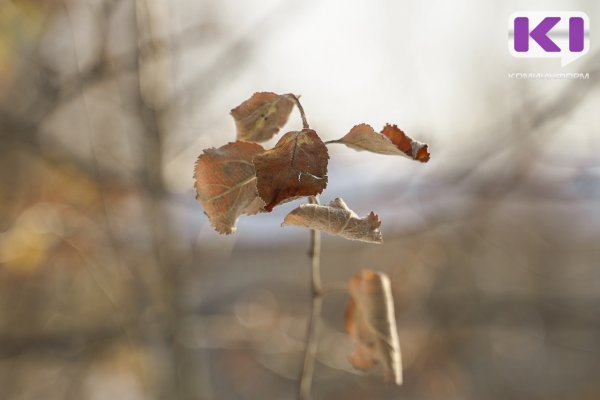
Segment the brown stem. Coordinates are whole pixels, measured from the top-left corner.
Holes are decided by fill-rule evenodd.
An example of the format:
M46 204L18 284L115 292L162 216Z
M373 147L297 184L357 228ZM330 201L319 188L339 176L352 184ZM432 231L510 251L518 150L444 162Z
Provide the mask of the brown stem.
M294 101L299 110L303 125L303 129L310 129L306 117L304 110L299 100L298 96L295 95L290 93L286 95Z
M312 379L314 374L315 361L318 345L318 332L321 315L322 305L322 290L320 272L320 256L321 242L320 231L314 230L310 230L310 242L309 255L311 259L311 296L312 300L311 305L310 314L304 351L304 359L300 378L299 393L299 400L310 400ZM312 204L319 204L318 200L315 196L311 196L308 201Z

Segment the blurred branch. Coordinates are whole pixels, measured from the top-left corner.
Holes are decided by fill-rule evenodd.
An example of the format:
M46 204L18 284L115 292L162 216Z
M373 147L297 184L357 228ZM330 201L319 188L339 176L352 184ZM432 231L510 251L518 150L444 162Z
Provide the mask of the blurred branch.
M138 42L137 65L137 89L135 95L135 101L137 112L144 127L145 134L143 143L144 167L143 184L152 192L167 192L163 176L164 161L163 150L167 112L165 105L170 95L170 59L168 50L170 46L158 46L157 42L169 31L169 6L167 0L137 0L135 8L136 30ZM168 376L161 388L159 396L163 398L187 399L191 397L187 391L188 387L184 380L184 367L183 350L177 339L181 321L181 308L178 295L180 291L179 278L180 265L182 258L171 244L172 231L171 222L162 201L154 196L147 199L148 217L151 222L151 230L152 244L162 285L157 302L159 307L163 312L158 323L167 330L161 339L169 355L170 365ZM149 48L144 47L146 42L151 44Z
M28 353L44 353L62 358L79 358L93 349L112 345L113 341L123 337L123 333L120 327L96 329L92 331L71 329L66 332L46 333L38 335L29 335L17 334L13 335L7 334L0 334L0 358L13 358Z
M496 133L493 137L507 138L504 143L497 144L487 149L473 153L474 157L469 160L470 164L463 170L454 175L450 179L455 182L461 181L477 173L477 168L472 168L473 165L479 165L498 154L500 149L506 150L511 148L516 152L522 145L522 141L526 138L533 135L543 127L552 122L567 116L574 110L598 87L599 83L596 78L583 81L575 80L567 81L564 88L546 103L538 106L532 104L525 115L521 114L522 108L515 110L505 119L504 123L497 124ZM600 72L600 52L591 53L582 70L589 71L590 76L594 76ZM510 137L505 134L514 121L519 119L525 117L524 123ZM506 191L510 186L501 190ZM532 155L531 160L536 159Z
M524 182L543 148L538 141L532 142L543 128L553 122L563 120L581 105L590 94L597 90L600 83L597 78L583 81L574 80L566 82L563 89L546 102L538 105L531 103L526 114L522 114L522 107L514 110L501 121L495 124L491 136L503 139L487 148L480 148L469 151L468 163L454 171L444 171L444 176L436 183L427 183L427 193L418 199L420 206L448 197L448 191L461 194L470 199L476 200L462 212L450 212L446 207L439 208L435 214L426 216L426 222L419 226L400 231L396 234L403 237L411 237L429 232L435 227L459 221L464 222L468 220L486 221L487 217L503 199L508 194ZM510 165L510 174L504 173L500 181L496 175L482 178L477 182L473 182L480 174L480 167L501 154L506 154L507 151L517 160ZM591 54L582 70L589 71L591 77L600 73L600 51ZM559 131L555 129L544 134L550 135ZM390 193L383 192L386 201ZM514 121L521 121L518 126ZM513 135L506 135L509 131Z
M220 85L227 79L231 79L233 72L240 69L245 65L246 58L261 39L274 31L277 26L283 26L285 23L284 19L295 15L289 8L305 6L304 2L292 3L281 1L244 32L224 46L223 50L207 69L201 71L187 83L183 84L179 90L172 95L170 103L170 107L183 108L198 107L200 102L206 99L210 99L212 90Z

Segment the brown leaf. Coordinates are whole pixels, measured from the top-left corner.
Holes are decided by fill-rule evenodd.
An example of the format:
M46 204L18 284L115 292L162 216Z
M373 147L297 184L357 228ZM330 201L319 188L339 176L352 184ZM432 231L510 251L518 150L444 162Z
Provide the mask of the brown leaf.
M363 370L372 368L380 362L384 371L385 379L400 385L402 381L402 375L401 356L399 342L394 313L394 307L389 278L383 273L366 270L350 278L349 287L351 297L346 311L345 320L347 332L354 338L358 345L350 360L354 367Z
M355 212L348 208L344 201L340 198L337 198L332 201L327 206L314 204L304 204L291 211L284 219L283 225L296 225L318 230L343 237L347 239L375 243L382 243L382 236L379 228L381 223L377 215L372 212L364 218L360 218Z
M264 203L258 196L256 182L255 168L252 162L253 158L264 151L263 147L254 143L237 141L218 148L206 149L199 157L196 163L194 175L197 198L202 204L206 213L215 229L220 233L230 234L236 230L235 225L239 216L243 214L252 215L263 209Z
M373 128L367 124L360 124L353 127L350 132L340 139L327 143L341 143L356 150L360 151L364 150L387 155L401 155L423 162L427 162L430 158L427 145L411 139L401 130L395 125L387 124L383 129L381 134L375 132Z
M266 203L265 210L270 211L278 204L303 196L317 195L327 186L327 166L329 158L327 148L314 130L308 129L286 133L278 142L275 147L255 157L254 162L256 169L258 191L260 196Z
M257 92L249 99L245 101L237 107L231 110L231 114L235 121L237 129L237 139L256 142L263 142L272 138L287 121L295 103L290 96L284 95L280 95L270 92Z

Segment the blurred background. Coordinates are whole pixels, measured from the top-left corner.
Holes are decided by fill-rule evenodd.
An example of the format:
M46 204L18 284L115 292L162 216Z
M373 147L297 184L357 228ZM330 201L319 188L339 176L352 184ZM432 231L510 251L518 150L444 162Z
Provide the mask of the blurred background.
M600 50L595 23L600 20L600 3L589 1L393 1L73 0L0 0L0 399L293 399L296 395L310 298L307 230L280 226L283 216L301 202L285 204L270 214L241 218L235 236L215 234L194 197L192 174L194 161L204 148L217 147L235 139L235 127L228 111L257 91L300 94L311 126L326 140L340 138L359 122L369 123L378 130L387 122L396 123L411 136L430 145L431 161L425 164L330 146L329 185L320 198L325 202L340 196L361 216L373 210L381 216L384 245L362 244L324 235L322 262L324 283L341 284L363 268L386 271L392 282L405 373L402 387L384 384L379 373L356 372L347 361L354 345L344 331L343 314L348 295L339 292L326 297L312 397L316 399L600 399L600 104L599 87ZM591 51L562 70L558 60L512 59L507 49L508 15L520 10L583 10L591 19ZM589 80L510 79L513 72L589 72ZM294 111L285 130L300 127L299 115Z

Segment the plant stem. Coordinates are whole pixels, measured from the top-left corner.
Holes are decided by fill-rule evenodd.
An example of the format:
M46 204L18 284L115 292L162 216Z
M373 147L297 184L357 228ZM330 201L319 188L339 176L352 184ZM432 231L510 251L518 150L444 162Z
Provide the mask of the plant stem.
M309 129L309 124L308 124L304 110L299 100L299 98L295 95L290 93L290 94L285 95L291 98L295 103L299 110L303 125L303 129Z
M311 307L304 352L304 359L300 378L299 391L299 400L306 400L310 399L312 379L314 374L315 361L318 345L318 333L322 307L322 292L320 272L320 256L321 242L320 231L314 230L310 230L310 242L309 255L311 259ZM312 204L319 204L318 200L315 196L311 196L308 201Z

